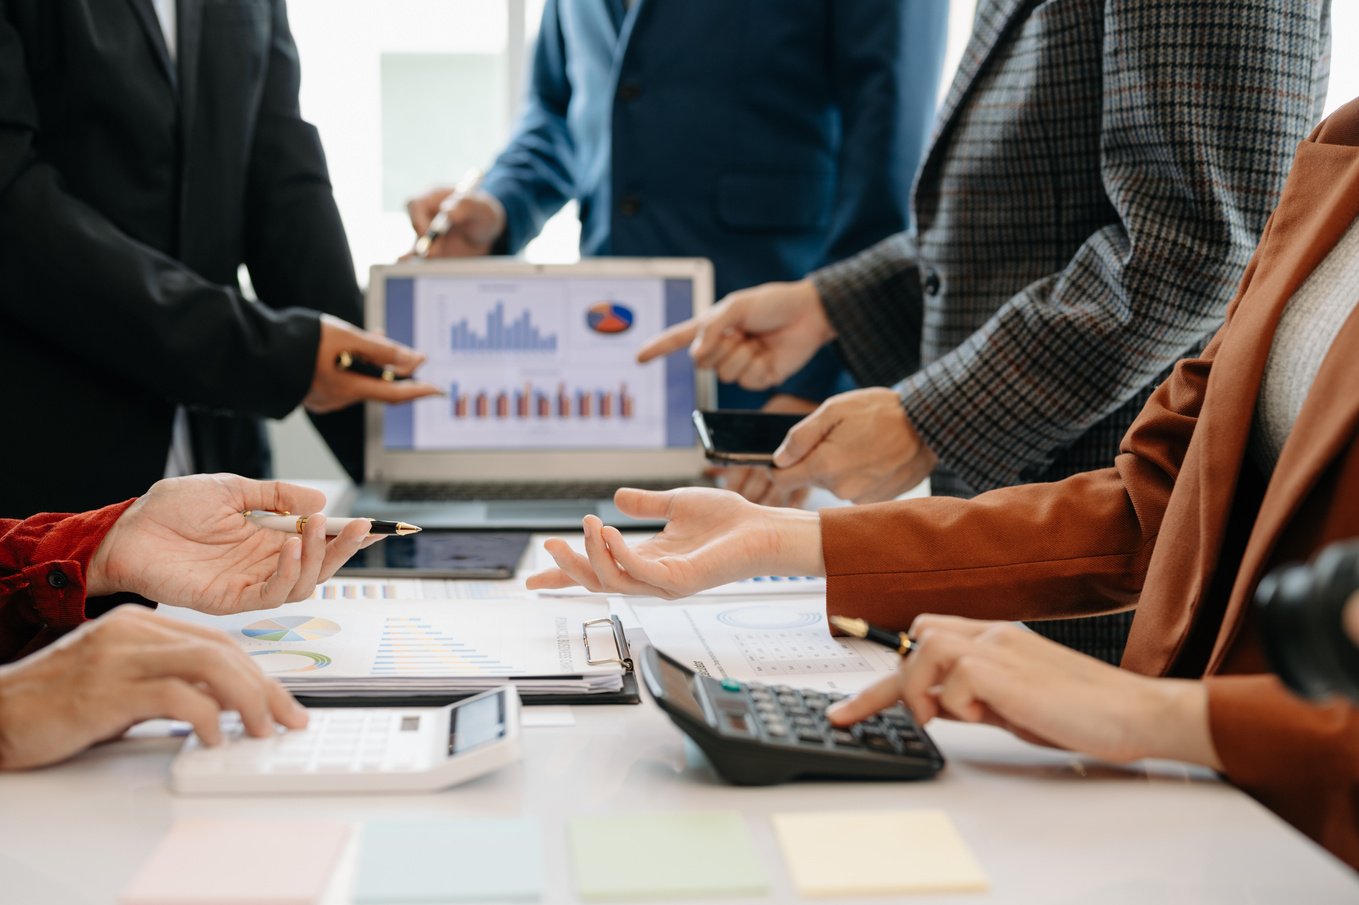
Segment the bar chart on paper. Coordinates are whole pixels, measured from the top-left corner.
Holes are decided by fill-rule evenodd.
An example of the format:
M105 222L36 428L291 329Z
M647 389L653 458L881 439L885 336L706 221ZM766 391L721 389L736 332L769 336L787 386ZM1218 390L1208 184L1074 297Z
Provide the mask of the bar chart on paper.
M487 655L448 632L436 628L425 618L418 616L393 616L384 618L372 669L373 676L506 676L520 672L512 665Z
M506 322L506 307L503 300L497 300L494 307L486 314L484 332L477 333L466 317L456 321L449 329L450 351L455 354L466 353L498 353L555 354L558 349L558 337L556 333L544 333L534 321L531 313L527 308L512 322Z

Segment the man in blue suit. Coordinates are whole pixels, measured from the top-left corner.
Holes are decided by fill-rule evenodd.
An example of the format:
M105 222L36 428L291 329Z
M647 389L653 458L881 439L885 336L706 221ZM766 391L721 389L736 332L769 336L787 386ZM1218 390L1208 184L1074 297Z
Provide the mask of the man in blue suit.
M945 41L948 0L547 0L534 54L527 108L481 187L451 207L452 231L431 249L432 257L518 252L568 199L579 201L583 256L702 256L714 262L718 296L768 281L798 279L813 269L847 256L907 227L909 193L934 110ZM785 398L772 405L797 405L786 397L817 401L853 385L829 348L774 392ZM441 188L410 202L412 225L422 234L449 191ZM724 407L758 407L770 396L724 384L719 400Z

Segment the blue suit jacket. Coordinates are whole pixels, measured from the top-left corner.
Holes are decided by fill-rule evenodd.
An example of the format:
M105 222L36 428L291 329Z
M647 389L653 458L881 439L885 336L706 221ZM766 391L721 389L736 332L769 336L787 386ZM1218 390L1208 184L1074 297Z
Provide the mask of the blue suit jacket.
M536 235L544 221L572 197L580 201L582 255L707 257L714 262L718 295L772 280L796 279L907 227L910 190L932 118L945 41L947 0L639 0L627 11L622 0L547 0L533 61L528 103L511 140L488 175L486 186L506 207L507 230L500 250L514 254ZM849 385L832 352L828 350L780 390L818 400ZM760 397L724 386L722 405L755 405Z

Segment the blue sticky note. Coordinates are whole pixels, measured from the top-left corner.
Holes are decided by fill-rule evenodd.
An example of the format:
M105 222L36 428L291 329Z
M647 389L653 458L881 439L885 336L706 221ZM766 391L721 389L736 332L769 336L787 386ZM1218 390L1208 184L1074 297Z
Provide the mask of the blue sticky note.
M370 822L363 825L353 901L362 905L463 901L529 902L541 900L544 885L541 827L535 818L461 818L435 820Z

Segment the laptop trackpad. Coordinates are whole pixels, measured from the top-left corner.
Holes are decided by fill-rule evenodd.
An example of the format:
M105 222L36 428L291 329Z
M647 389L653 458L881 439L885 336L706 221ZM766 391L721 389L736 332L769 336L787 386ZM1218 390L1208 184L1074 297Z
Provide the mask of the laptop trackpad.
M587 514L594 513L598 505L590 501L538 501L501 501L487 503L487 516L492 522L505 520L528 519L578 520Z

